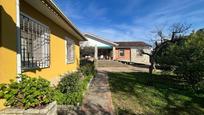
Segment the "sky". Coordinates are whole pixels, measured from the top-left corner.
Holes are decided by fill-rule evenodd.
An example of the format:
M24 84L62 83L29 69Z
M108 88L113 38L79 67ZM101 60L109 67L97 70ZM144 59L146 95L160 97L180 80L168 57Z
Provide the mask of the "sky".
M96 35L112 41L143 41L149 43L151 43L154 38L154 36L152 32L156 30L156 28L162 28L167 31L169 26L175 23L179 23L192 24L191 29L196 30L200 28L204 28L204 0L54 0L59 7L64 13L74 24L81 32L94 34Z

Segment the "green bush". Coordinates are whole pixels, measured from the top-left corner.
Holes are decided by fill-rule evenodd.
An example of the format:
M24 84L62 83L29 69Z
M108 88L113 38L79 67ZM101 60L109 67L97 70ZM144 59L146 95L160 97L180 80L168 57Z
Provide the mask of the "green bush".
M56 89L52 92L54 93L53 97L56 102L57 100L57 104L61 105L65 104L66 100L66 95L63 93L59 91L61 90Z
M84 91L85 89L86 91L87 86L90 81L92 77L93 76L88 76L84 78L80 83L80 90Z
M66 99L64 103L64 104L69 105L77 105L77 104L82 102L83 98L83 92L81 91L77 91L79 92L74 92L65 94Z
M185 80L193 89L195 91L199 90L200 88L198 87L200 87L198 83L204 80L204 30L200 30L195 33L192 33L189 37L188 35L185 39L183 38L182 40L178 41L175 43L170 44L158 55L157 60L157 64L168 66L170 67L170 71L171 71L178 75L178 76L181 80Z
M86 60L84 60L80 63L82 64L80 70L79 68L79 72L77 72L65 75L60 81L57 87L57 90L54 91L54 98L57 102L58 104L63 105L77 105L77 104L82 102L83 98L83 94L86 89L89 82L92 77L93 76L94 76L96 72L95 71L95 67L93 62ZM81 74L83 74L83 76L87 76L83 78Z
M60 90L56 90L54 96L55 99L59 105L77 105L78 103L80 104L82 102L83 98L83 94L86 89L89 82L92 77L91 76L87 76L89 77L86 77L82 80L79 81L78 85L78 89L79 90L70 92L62 93L59 88L58 89Z
M1 84L0 87L0 98L5 99L6 99L6 101L5 105L8 106L20 108L26 109L31 108L41 107L53 101L52 94L52 89L50 86L50 82L42 78L32 78L25 75L21 75L22 81L20 82L12 81L12 79L10 84Z
M95 65L93 64L87 64L85 65L80 67L80 72L85 76L95 76L96 72L95 69Z
M65 93L77 92L79 89L80 76L79 72L75 72L75 73L68 74L63 77L60 81L58 85L58 90L59 88L60 92Z
M80 90L76 92L67 93L63 93L58 90L56 90L54 94L54 98L57 102L59 105L77 105L77 104L82 102L83 96L83 91Z
M80 62L80 66L83 66L87 64L94 64L94 61L93 61L86 59L81 59Z

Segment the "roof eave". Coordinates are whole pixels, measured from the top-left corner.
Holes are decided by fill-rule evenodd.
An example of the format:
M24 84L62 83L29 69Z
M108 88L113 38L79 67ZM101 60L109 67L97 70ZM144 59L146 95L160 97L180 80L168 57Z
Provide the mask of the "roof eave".
M114 46L118 46L119 44L106 40L98 36L88 33L84 33L84 36L86 36L86 35L94 37L94 38L105 42Z
M53 7L57 12L58 13L59 13L62 18L74 29L76 33L78 33L81 37L82 39L80 40L85 41L87 40L75 25L71 22L69 18L64 15L64 13L59 9L61 8L57 8L59 7L51 0L46 0L49 2L47 3L51 3L49 4L53 6Z

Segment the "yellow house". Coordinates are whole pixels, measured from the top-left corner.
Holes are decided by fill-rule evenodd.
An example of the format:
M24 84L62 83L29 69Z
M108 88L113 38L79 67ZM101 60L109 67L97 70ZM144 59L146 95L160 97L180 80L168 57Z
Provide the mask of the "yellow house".
M79 41L83 41L87 39L83 36L80 32L55 4L52 0L0 0L0 83L7 83L11 79L17 79L18 81L17 75L22 73L31 76L41 76L51 81L56 79L60 75L64 73L74 71L79 67L80 55ZM0 108L2 107L2 103L0 100Z

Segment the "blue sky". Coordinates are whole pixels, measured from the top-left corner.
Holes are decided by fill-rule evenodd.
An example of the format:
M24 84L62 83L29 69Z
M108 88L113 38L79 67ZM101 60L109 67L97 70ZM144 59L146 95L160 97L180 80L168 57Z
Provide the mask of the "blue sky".
M174 23L183 23L192 24L192 29L204 28L204 0L54 0L57 4L64 13L77 27L77 28L83 32L92 33L96 35L100 36L106 39L114 41L144 41L150 43L153 38L152 31L157 27L161 27L166 28L170 25Z

